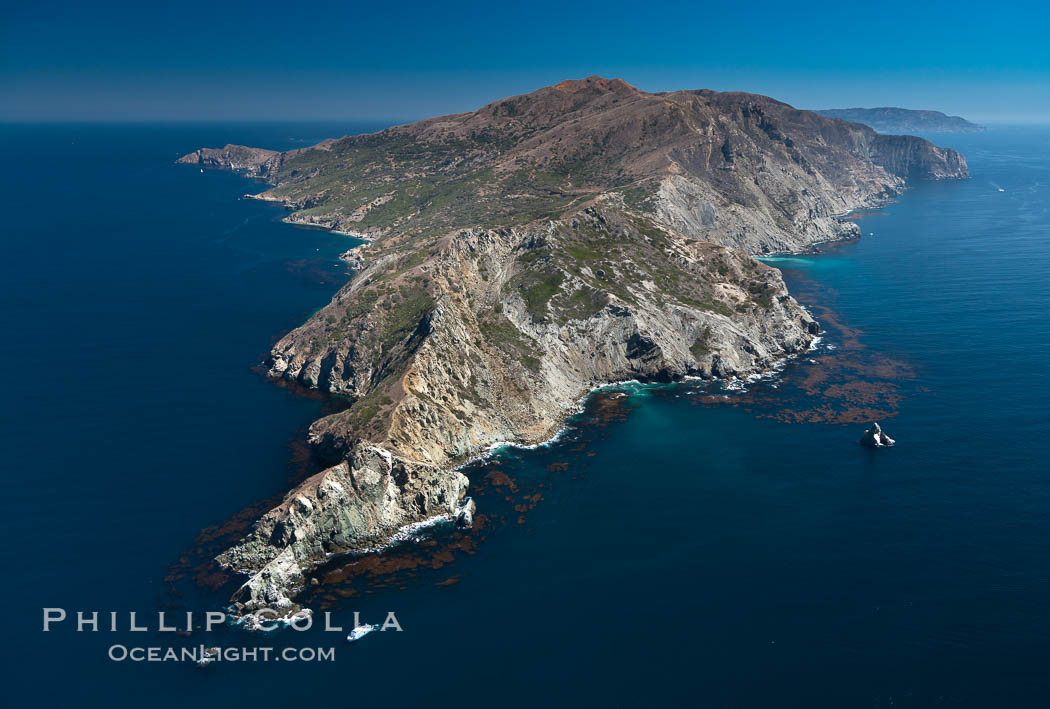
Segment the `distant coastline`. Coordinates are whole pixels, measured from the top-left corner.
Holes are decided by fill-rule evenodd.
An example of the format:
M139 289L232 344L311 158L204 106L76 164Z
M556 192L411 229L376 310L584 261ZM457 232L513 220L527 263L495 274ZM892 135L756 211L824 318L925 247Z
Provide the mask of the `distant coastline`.
M815 112L826 117L835 118L866 125L883 134L935 133L967 133L982 132L987 129L958 116L950 116L938 111L930 110L917 110L894 107L881 107L877 108L852 108L822 109Z

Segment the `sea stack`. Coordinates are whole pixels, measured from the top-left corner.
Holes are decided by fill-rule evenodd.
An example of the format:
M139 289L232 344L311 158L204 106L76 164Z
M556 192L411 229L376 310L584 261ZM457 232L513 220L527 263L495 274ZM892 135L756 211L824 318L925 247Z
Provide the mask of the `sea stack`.
M458 504L453 514L453 521L456 527L463 529L468 529L472 527L476 510L476 505L471 497L465 497Z
M883 432L879 424L875 421L871 427L867 430L859 441L861 445L872 448L885 447L890 447L894 445L895 441Z

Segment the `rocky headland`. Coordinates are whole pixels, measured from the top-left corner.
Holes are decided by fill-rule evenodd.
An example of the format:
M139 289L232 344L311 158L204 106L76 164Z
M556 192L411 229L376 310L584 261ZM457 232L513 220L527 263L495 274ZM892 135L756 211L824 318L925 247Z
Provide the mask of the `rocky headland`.
M969 133L986 131L985 127L973 123L959 116L950 116L938 111L908 109L893 107L872 108L823 109L816 112L822 115L867 125L879 132L892 134L924 132L929 133Z
M259 197L279 201L292 210L290 220L364 235L372 240L347 252L356 274L325 307L275 345L270 375L349 397L353 405L312 425L309 439L329 467L303 483L258 521L244 540L218 557L220 563L252 575L234 597L243 610L291 609L304 572L335 554L375 548L401 527L443 515L468 525L473 513L467 478L455 468L498 442L533 443L549 439L591 388L613 381L742 376L769 368L781 358L807 350L820 328L787 292L779 272L753 259L752 254L805 250L820 242L859 235L856 225L837 218L848 211L884 204L913 180L966 178L963 156L918 138L881 135L863 125L823 117L762 96L701 90L652 94L617 80L589 77L495 102L474 112L441 117L283 153L239 146L197 150L178 162L239 170L274 185Z

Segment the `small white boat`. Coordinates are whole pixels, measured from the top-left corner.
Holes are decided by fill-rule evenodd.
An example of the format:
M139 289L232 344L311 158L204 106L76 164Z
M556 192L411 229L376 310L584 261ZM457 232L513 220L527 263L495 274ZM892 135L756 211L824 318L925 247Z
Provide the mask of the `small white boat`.
M377 626L370 624L364 624L354 627L347 636L347 641L352 642L356 641L373 631L377 629Z
M214 647L205 650L201 657L196 662L197 665L202 667L214 662L218 659L219 649Z

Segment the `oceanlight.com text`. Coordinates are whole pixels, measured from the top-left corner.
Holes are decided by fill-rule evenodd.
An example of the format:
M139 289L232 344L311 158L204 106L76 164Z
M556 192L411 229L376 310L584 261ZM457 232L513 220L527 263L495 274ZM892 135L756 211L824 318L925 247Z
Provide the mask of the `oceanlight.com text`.
M176 648L172 647L129 647L119 644L110 646L108 653L109 659L116 662L192 662L199 663L203 660L219 662L330 662L335 660L335 647L302 648L244 647L208 648L204 646Z

